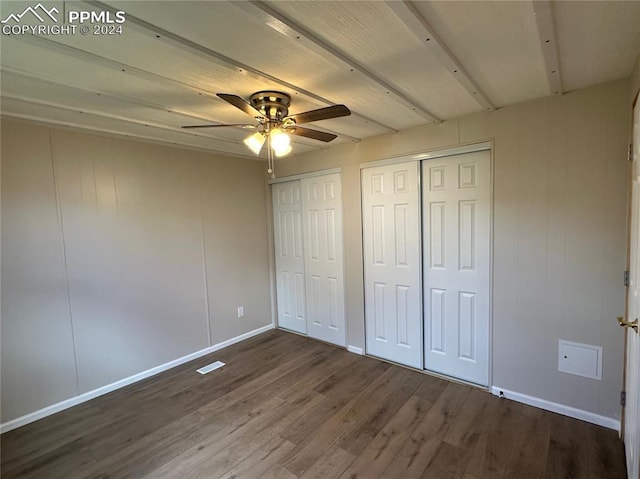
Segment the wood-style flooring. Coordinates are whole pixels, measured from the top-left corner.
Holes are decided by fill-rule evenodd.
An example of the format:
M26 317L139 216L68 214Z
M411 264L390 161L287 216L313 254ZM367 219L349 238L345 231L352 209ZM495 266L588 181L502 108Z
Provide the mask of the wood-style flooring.
M510 478L626 478L623 448L617 432L496 397L479 389L450 382L281 331L272 331L10 432L1 436L1 478L96 478L344 478ZM195 370L218 359L227 365L204 376Z

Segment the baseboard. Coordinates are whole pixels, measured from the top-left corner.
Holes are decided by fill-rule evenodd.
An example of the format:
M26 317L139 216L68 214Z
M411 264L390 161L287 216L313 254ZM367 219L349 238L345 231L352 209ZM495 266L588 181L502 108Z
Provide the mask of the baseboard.
M110 384L68 399L4 423L0 425L0 434L4 433L87 401L147 378L193 360L224 348L268 331L275 328L273 324L268 324L266 326L253 330L182 357Z
M491 390L492 394L501 397L549 411L588 422L611 429L613 429L619 432L621 424L619 420L568 406L539 398L511 391L494 385Z
M352 353L360 355L364 355L364 353L363 349L355 346L349 345L348 344L347 349L348 351Z

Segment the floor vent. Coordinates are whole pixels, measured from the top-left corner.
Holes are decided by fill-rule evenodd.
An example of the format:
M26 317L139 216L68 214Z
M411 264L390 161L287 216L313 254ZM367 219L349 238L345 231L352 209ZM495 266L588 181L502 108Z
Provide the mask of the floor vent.
M217 362L212 363L201 368L196 371L201 374L206 374L225 365L226 364L220 361L215 361Z

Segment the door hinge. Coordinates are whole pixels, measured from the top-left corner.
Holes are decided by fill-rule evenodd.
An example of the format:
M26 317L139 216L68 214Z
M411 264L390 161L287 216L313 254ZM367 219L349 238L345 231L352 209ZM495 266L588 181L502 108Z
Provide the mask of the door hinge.
M624 286L627 287L629 286L630 282L630 271L628 270L626 271L624 271Z
M628 153L628 161L633 161L633 144L629 144Z
M623 407L627 406L626 405L626 393L625 391L621 391L620 396L620 405Z

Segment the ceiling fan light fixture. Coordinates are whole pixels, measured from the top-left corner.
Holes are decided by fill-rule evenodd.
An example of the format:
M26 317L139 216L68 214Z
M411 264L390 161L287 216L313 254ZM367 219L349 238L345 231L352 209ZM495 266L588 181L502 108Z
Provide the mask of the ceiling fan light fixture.
M255 154L258 156L264 143L266 138L262 132L256 132L243 140L244 144Z
M292 99L289 94L277 91L260 91L251 95L248 101L236 95L223 93L217 93L218 97L257 120L258 124L234 124L194 125L182 126L186 128L228 127L254 128L260 131L249 136L243 140L244 144L255 154L259 156L265 142L267 143L268 174L274 179L273 166L274 157L282 157L292 152L291 140L289 134L305 137L324 142L329 142L337 138L337 134L296 126L301 124L351 115L351 111L344 105L334 105L293 115L289 115L289 107Z
M281 157L285 156L291 152L292 151L292 147L290 145L286 145L285 147L278 150L273 149L276 156L277 157Z
M290 145L290 138L281 128L275 127L270 130L269 134L270 136L271 146L275 152L281 151L285 149Z

